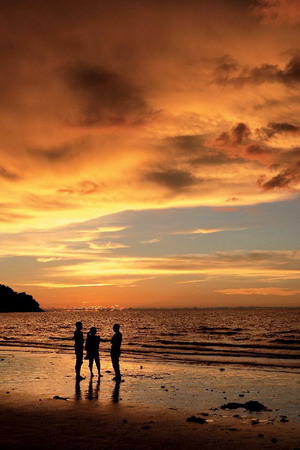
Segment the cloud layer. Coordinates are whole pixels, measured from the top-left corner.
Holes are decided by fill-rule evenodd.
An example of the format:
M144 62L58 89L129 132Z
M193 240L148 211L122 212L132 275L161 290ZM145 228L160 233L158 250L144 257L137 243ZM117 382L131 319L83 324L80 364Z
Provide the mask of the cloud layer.
M138 233L136 240L149 251L144 262L131 252L132 241L121 240L122 228L104 239L95 228L80 233L80 224L118 212L180 209L183 218L188 208L201 207L218 208L221 218L223 211L234 212L239 208L291 201L298 197L300 184L300 57L297 1L269 0L163 1L141 2L130 0L125 5L119 0L108 2L70 0L50 2L34 0L15 0L0 4L0 85L1 89L0 120L1 132L0 155L1 208L0 213L0 254L1 258L30 258L30 263L45 266L38 276L28 275L33 284L55 283L54 277L64 274L63 285L73 284L99 284L97 277L85 282L80 273L88 278L95 273L95 259L105 255L103 270L117 275L128 286L128 277L134 281L154 276L151 258L158 274L182 274L190 262L189 271L205 273L197 257L190 261L184 248L185 239L214 237L224 247L227 241L251 228L246 223L184 223L180 218L169 236L180 250L175 259L161 234ZM205 260L205 264L220 263L215 253ZM239 250L248 252L247 242L241 242ZM124 257L120 262L109 256L115 253ZM121 265L129 275L121 278ZM53 264L53 280L50 276L49 265ZM277 259L275 243L271 257ZM220 260L226 266L224 254Z

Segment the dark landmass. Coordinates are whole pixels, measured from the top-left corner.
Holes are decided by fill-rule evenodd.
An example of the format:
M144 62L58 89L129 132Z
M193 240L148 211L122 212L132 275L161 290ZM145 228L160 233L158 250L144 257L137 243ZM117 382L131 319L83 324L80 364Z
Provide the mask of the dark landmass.
M39 312L44 311L40 307L38 302L30 295L26 294L25 292L19 293L15 292L14 290L7 286L0 284L0 312Z

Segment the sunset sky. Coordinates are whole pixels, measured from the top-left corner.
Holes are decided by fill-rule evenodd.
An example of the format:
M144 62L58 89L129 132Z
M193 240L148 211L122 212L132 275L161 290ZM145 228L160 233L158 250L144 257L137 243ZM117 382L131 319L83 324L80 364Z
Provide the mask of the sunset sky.
M300 0L151 0L147 1L53 0L10 0L0 2L0 81L1 91L0 114L1 131L0 160L0 283L33 295L43 307L60 306L118 305L135 307L224 306L270 305L275 306L300 306L299 194L300 178Z

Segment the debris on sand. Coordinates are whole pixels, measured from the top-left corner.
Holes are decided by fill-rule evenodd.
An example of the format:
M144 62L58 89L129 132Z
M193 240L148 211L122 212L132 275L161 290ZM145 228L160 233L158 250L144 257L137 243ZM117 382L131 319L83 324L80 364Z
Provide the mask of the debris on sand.
M266 406L257 401L249 401L245 403L243 403L231 402L221 406L221 409L233 409L244 408L249 411L251 412L270 411Z
M54 399L63 400L67 401L69 399L66 397L62 397L57 395L52 398Z
M193 416L187 418L186 421L188 422L192 422L202 424L206 423L206 420L200 417L197 417L193 415Z
M289 419L288 421L287 416L282 416L284 415L280 416L281 417L280 422L285 423L289 422Z

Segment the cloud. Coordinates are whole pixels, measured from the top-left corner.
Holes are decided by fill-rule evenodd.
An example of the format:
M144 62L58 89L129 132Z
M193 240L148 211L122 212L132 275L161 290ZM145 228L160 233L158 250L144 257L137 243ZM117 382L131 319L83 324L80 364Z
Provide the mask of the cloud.
M100 188L99 184L96 183L92 181L86 180L85 180L81 182L77 185L78 186L72 187L61 188L57 190L58 193L70 195L87 195L94 194L98 192Z
M10 171L3 167L0 167L0 178L11 181L15 181L19 179L21 177L15 173Z
M246 288L226 289L216 290L215 292L221 293L227 295L258 295L267 296L265 295L272 296L291 296L300 294L300 290L293 290L286 288L270 287L266 287L264 288Z
M66 70L66 80L67 84L77 97L79 109L78 124L87 126L124 125L140 125L144 123L152 117L154 113L143 97L141 91L123 78L118 74L103 67L83 64L71 67Z
M151 244L161 242L161 239L154 238L149 240L140 241L140 243L145 244Z
M32 218L32 216L28 214L23 214L6 211L0 213L0 222L6 223L10 223L17 222Z
M175 136L172 136L164 139L164 143L163 148L167 147L168 148L178 149L181 154L182 151L187 153L187 154L196 152L201 149L205 140L205 136L201 135L179 135Z
M274 150L275 137L294 139L298 136L286 127L279 132L279 124L300 125L295 121L299 114L295 89L298 85L299 66L297 58L298 40L295 29L274 30L263 26L249 17L245 2L218 0L214 2L174 2L151 2L147 4L130 0L127 8L122 8L120 0L113 0L108 4L92 0L67 2L57 1L54 9L50 3L33 0L0 2L0 17L2 37L0 60L4 68L1 78L2 95L0 109L1 135L1 162L0 177L5 188L1 195L12 203L11 216L14 229L37 229L86 220L122 210L203 205L224 207L228 199L236 199L235 204L250 204L284 199L297 189L295 176L281 189L266 189L256 181L264 174L266 182L290 168L287 152L293 145ZM255 136L255 130L265 125L272 134L268 139ZM277 80L276 89L262 80ZM240 89L231 89L234 84L243 85L242 96ZM266 106L263 110L253 110L261 102ZM286 85L294 87L287 96ZM43 28L38 26L43 17Z
M258 0L256 5L253 7L252 12L259 17L264 24L271 25L276 25L278 26L286 23L294 25L300 23L300 15L299 0Z
M282 140L283 147L279 146L276 140L278 135L291 136L300 134L300 127L287 122L269 122L267 127L262 127L253 131L246 124L242 123L237 124L229 131L224 131L213 141L208 141L207 145L214 146L222 150L230 157L236 158L237 157L243 158L244 162L249 161L255 161L260 164L265 173L257 177L257 185L265 191L271 191L274 189L298 189L300 177L300 152L299 147L289 148L291 142ZM284 144L289 147L285 149ZM278 172L273 175L274 171Z
M86 149L87 143L83 141L78 141L70 143L63 143L59 145L53 147L47 148L32 148L27 151L33 158L37 158L43 160L44 160L48 163L56 163L68 161L73 160L77 157Z
M187 231L178 231L171 233L176 235L178 234L181 235L188 235L203 234L207 234L223 232L228 231L236 231L245 230L248 228L200 228L196 229Z
M216 166L226 164L239 163L242 161L236 157L236 159L230 158L222 152L214 150L214 149L207 147L206 143L208 136L206 135L176 135L163 139L161 144L158 147L163 151L164 155L168 155L169 158L176 159L176 161L181 161L186 163L191 166Z
M89 244L89 248L93 250L109 250L125 248L129 248L129 246L122 243L114 242L112 242L98 243L93 242Z
M240 87L248 84L257 85L264 83L281 83L287 86L296 87L300 82L300 56L299 53L291 57L290 59L283 69L280 69L278 65L265 63L255 67L243 66L239 66L237 62L236 65L230 72L228 70L224 70L222 64L217 67L214 80L217 84L224 85L231 85L236 87Z
M207 145L213 146L223 150L224 153L229 157L235 160L239 158L240 161L251 160L262 162L270 161L271 155L271 150L265 144L264 140L259 137L257 138L252 132L247 124L241 122L233 126L230 131L224 131L213 141L208 140Z
M193 176L190 172L183 170L169 168L171 169L165 169L154 171L149 171L145 176L145 180L149 181L158 185L164 187L174 190L181 190L198 184L202 181Z
M265 133L268 138L272 137L277 134L288 134L295 135L300 134L300 127L286 122L277 123L275 122L269 122L266 128L262 128L263 132Z
M281 172L274 176L268 180L263 176L258 179L258 185L267 191L274 189L280 189L287 188L294 184L299 182L300 178L300 163L293 169L288 169Z
M67 262L57 268L51 266L45 275L48 282L59 283L63 280L67 283L73 284L73 279L80 283L105 282L110 282L124 277L149 279L153 278L177 277L177 282L182 280L178 277L190 275L205 277L214 277L214 279L247 279L265 281L275 281L297 280L299 276L299 265L300 257L299 252L291 251L271 251L267 252L259 251L245 252L218 252L210 254L188 254L153 257L141 257L119 256L115 257L108 255L95 256L94 261L79 261L75 264Z
M111 233L123 231L127 229L127 226L116 226L110 225L112 226L102 226L96 229L96 231L99 231L101 233Z

